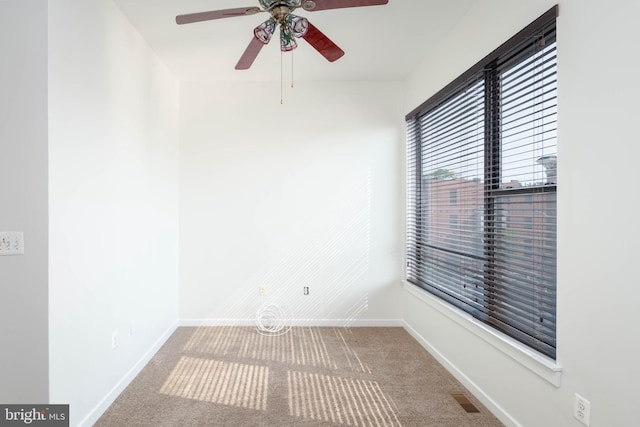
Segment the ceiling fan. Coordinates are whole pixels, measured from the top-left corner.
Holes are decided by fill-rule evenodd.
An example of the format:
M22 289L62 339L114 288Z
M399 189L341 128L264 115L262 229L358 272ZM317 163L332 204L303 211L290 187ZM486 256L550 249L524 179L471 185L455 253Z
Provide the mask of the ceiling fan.
M297 47L296 38L303 38L330 62L335 61L344 55L344 51L313 25L305 18L292 14L294 10L301 8L309 12L341 8L383 5L387 4L389 0L259 0L261 7L246 7L178 15L175 22L179 25L211 20L234 17L252 15L263 12L268 13L272 16L254 29L254 36L235 67L238 70L245 70L250 68L263 46L269 43L277 27L280 26L280 47L283 52L291 51Z

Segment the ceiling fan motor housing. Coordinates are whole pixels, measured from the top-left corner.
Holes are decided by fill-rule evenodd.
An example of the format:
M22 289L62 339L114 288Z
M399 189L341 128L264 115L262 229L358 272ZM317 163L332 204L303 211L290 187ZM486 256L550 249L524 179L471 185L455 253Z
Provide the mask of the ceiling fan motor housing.
M260 5L266 10L269 11L274 8L278 6L285 6L291 8L295 8L300 7L300 0L259 0Z

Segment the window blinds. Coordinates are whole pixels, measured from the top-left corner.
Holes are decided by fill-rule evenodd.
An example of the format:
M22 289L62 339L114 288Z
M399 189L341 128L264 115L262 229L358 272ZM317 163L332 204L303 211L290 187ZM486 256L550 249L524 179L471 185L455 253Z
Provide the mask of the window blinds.
M556 292L557 86L556 82L555 7L407 116L407 226L406 235L407 281L421 287L464 310L473 316L548 356L555 358L556 336L555 299Z

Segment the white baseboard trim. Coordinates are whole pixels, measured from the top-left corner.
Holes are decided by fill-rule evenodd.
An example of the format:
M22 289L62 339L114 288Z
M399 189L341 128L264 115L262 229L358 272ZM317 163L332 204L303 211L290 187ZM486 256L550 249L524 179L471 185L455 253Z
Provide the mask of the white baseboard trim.
M415 339L441 364L461 383L484 405L503 423L509 427L523 427L516 420L499 405L477 385L440 352L425 338L405 321L403 321L403 328Z
M159 349L163 346L170 336L174 333L178 326L177 320L168 328L142 356L138 361L116 384L107 394L78 424L79 427L92 426L109 407L122 392L133 380L149 362Z
M405 322L401 319L292 319L291 326L321 327L403 327ZM256 326L256 319L181 319L178 324L183 327L225 326Z

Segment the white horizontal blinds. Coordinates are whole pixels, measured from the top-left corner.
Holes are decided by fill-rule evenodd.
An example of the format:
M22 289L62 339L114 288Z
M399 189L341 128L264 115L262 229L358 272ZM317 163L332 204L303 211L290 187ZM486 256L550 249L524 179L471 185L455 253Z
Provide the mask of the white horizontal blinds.
M555 29L556 7L407 116L408 151L407 156L407 280L431 292L470 313L475 317L549 356L555 357L556 210L557 162L556 138L557 108Z
M419 243L424 266L419 278L457 305L465 305L479 310L482 303L482 295L477 288L481 286L484 266L482 221L484 154L484 82L480 72L475 77L466 82L453 97L420 118L420 134L423 140L421 155L421 189L422 201L420 223L424 230Z
M495 215L487 220L495 222L495 244L492 275L487 279L490 293L490 322L507 333L531 344L546 354L555 356L556 304L556 202L557 168L557 94L555 32L552 25L534 35L527 44L514 55L501 62L498 67L500 94L499 112L496 116L500 123L499 174L493 177L498 188L488 193L495 207Z
M496 196L496 209L499 214L501 225L497 231L492 276L488 278L488 297L491 301L488 322L507 333L551 356L555 353L556 308L556 262L555 232L556 196L555 191L546 193L520 194L505 196Z
M523 58L518 55L510 60L501 63L498 68L500 85L500 110L497 118L500 122L501 130L501 184L506 187L511 182L521 186L537 186L549 183L556 184L555 166L557 130L557 95L555 31L546 30L538 37L532 38L530 48L525 50L530 56ZM547 171L551 172L551 176L547 177ZM514 64L514 59L521 61Z

